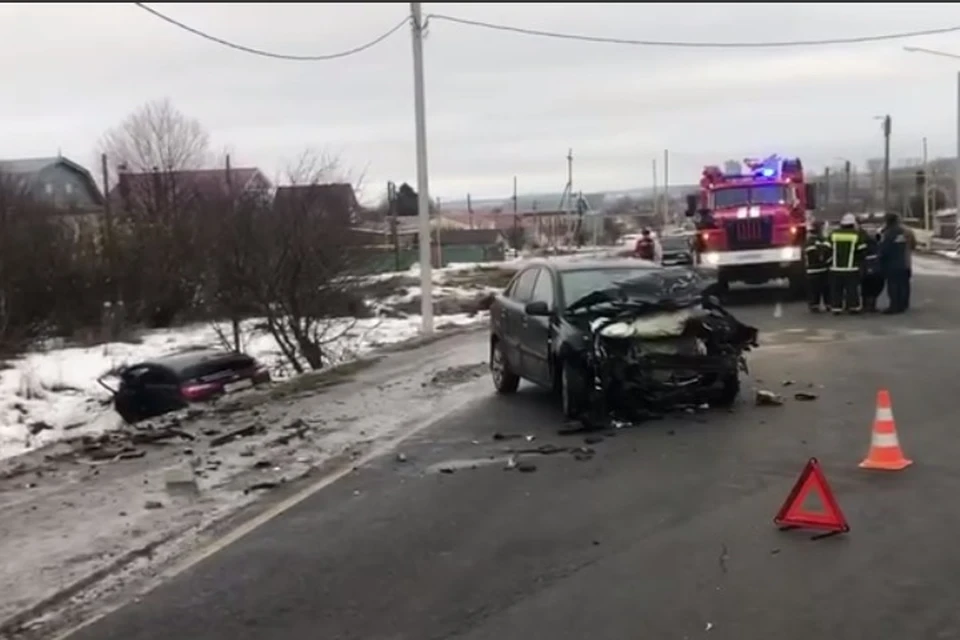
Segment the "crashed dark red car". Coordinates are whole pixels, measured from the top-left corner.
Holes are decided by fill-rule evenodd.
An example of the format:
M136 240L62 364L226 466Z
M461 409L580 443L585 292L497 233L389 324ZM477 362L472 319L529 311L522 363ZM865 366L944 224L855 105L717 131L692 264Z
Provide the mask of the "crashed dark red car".
M134 423L185 408L192 403L208 401L270 381L269 370L250 356L242 353L208 349L179 352L127 366L112 374L119 379L119 385L113 388L106 381L107 375L97 381L113 395L114 408L126 423Z

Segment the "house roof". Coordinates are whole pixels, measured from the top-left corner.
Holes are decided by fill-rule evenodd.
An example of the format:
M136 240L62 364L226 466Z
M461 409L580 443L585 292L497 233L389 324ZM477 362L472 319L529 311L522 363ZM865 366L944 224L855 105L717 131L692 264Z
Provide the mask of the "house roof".
M62 165L81 175L86 182L94 201L99 205L102 204L102 195L91 173L83 166L62 156L52 156L50 157L41 157L0 160L0 174L15 176L27 179L38 174L48 168L58 165Z
M360 209L353 186L347 183L332 183L328 184L292 185L277 187L275 202L280 205L291 203L295 201L305 202L331 210L352 213Z
M202 195L219 195L228 192L228 184L227 173L225 169L202 169L200 170L162 172L163 179L176 181L179 185L185 188L190 188ZM230 170L230 182L234 189L242 190L248 188L253 181L258 177L267 185L271 184L258 168L236 168ZM118 177L128 189L153 189L154 173L141 173L121 172ZM119 182L111 191L111 195L115 194L120 186Z

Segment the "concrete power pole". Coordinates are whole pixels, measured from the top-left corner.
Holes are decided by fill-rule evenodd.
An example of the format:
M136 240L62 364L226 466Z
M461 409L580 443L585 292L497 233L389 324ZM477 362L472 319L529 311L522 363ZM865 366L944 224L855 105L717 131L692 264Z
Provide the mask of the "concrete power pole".
M659 207L658 203L659 201L658 186L657 165L657 161L654 157L652 164L653 196L653 218L657 219L659 212Z
M847 160L844 165L844 213L850 213L851 183L851 162Z
M430 210L427 149L425 99L423 57L423 25L420 2L410 2L414 76L416 162L418 190L419 248L419 261L421 278L421 331L423 335L431 335L434 329L433 322L433 312Z
M567 229L576 229L576 225L573 219L573 210L572 206L573 200L573 157L572 148L568 150L567 159L567 181L565 190L567 195L566 206L566 225Z
M884 168L883 191L883 199L884 215L890 211L890 138L892 130L892 123L891 116L887 115L883 119L884 149Z
M661 224L663 229L670 221L670 204L669 181L669 151L664 149L664 167L663 171L664 175L664 184L663 207L662 213L663 217Z
M921 187L921 192L923 200L923 211L924 229L927 230L931 229L929 191L928 187L929 181L929 168L927 144L927 137L922 138L922 147L923 165L922 169L923 175Z

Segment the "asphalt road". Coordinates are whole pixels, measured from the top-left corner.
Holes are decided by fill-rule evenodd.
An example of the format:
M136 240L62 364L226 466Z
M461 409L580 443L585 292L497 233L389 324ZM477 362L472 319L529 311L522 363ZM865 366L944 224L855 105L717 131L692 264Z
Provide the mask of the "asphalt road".
M748 395L736 410L664 420L622 430L591 445L597 455L583 461L567 453L528 456L536 471L504 470L504 448L547 444L583 446L583 435L557 435L561 417L546 394L526 388L513 398L486 397L403 445L404 462L388 455L322 491L130 605L71 636L73 640L348 640L668 639L949 638L960 637L960 610L954 599L960 556L954 544L960 516L955 506L960 469L960 439L956 434L956 362L960 361L960 278L917 276L911 314L897 317L810 317L801 303L777 304L777 291L740 298L737 314L764 329L766 344L752 357L754 384L788 395L784 407L754 407ZM777 531L771 520L809 456L818 456L853 530L848 535L811 542L809 533ZM916 464L901 473L868 472L856 468L868 447L877 389L890 389L902 446ZM820 397L807 403L792 400L792 391L810 386ZM535 440L493 441L495 432L535 436Z

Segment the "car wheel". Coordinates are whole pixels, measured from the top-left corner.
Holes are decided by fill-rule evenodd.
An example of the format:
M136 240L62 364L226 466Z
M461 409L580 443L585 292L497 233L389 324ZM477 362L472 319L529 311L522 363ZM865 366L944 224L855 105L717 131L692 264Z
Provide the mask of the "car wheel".
M740 393L741 387L739 373L733 372L724 375L721 379L720 386L711 405L718 407L730 407L735 403Z
M498 340L491 345L491 353L490 366L491 374L496 392L502 394L511 394L517 391L520 381L520 377L515 374L510 370L509 365Z
M582 413L584 406L585 386L583 376L568 362L563 362L561 366L559 385L561 404L564 417L569 418L577 418Z

